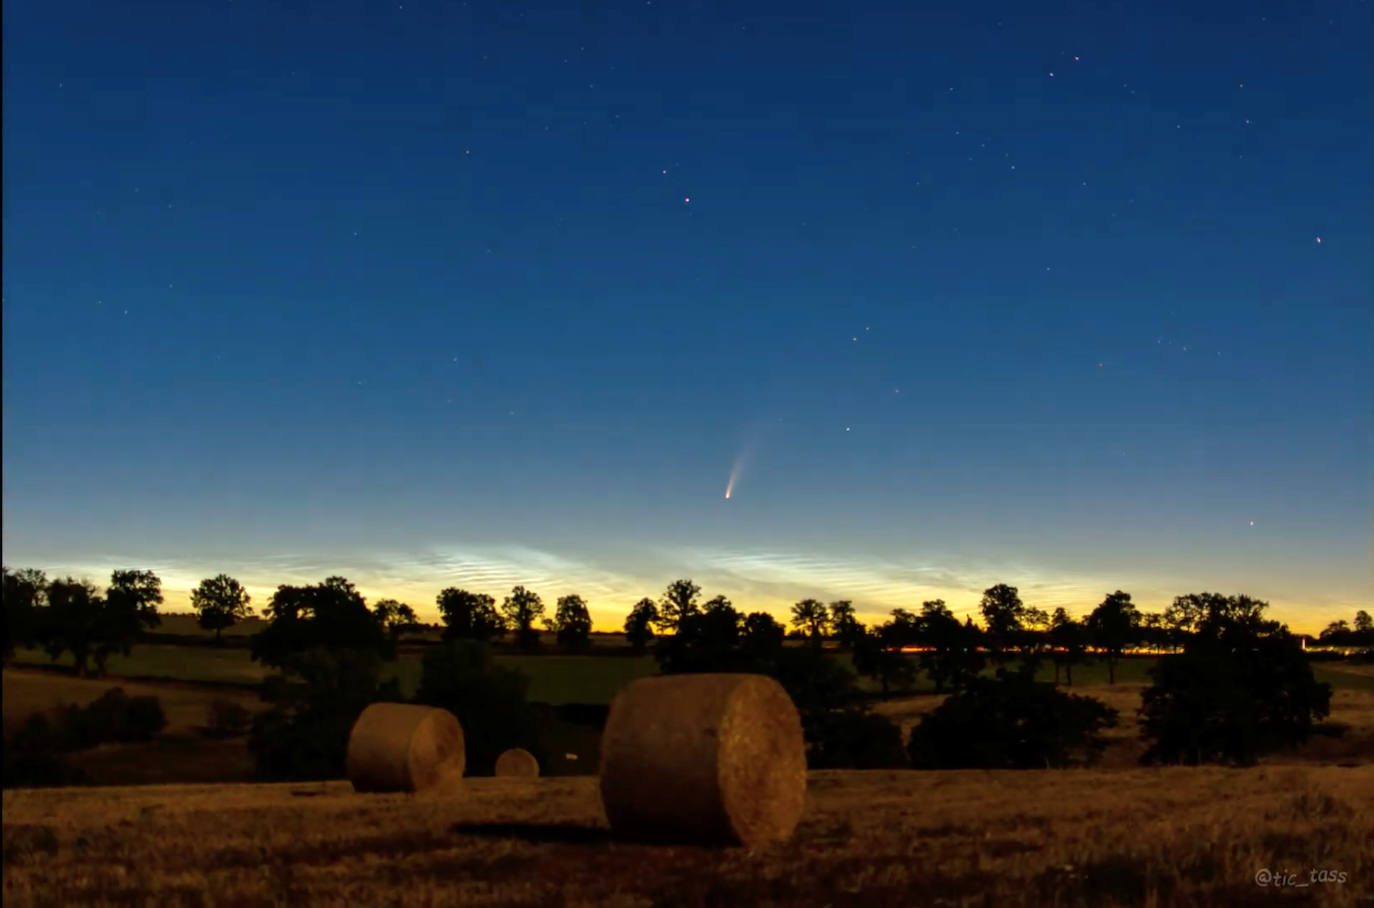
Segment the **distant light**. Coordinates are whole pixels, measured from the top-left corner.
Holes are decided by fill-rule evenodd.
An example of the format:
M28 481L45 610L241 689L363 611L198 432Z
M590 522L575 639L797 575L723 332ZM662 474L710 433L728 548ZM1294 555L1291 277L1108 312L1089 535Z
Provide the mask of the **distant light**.
M1315 239L1316 244L1321 244L1322 240L1321 236L1317 236Z
M684 203L690 203L691 200L690 197L684 197Z

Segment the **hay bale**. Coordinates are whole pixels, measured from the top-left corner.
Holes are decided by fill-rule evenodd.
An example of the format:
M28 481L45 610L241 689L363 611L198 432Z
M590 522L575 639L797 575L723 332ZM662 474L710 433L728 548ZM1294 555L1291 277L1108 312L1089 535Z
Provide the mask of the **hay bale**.
M686 674L643 678L622 689L613 702L602 739L600 789L607 818L615 834L638 840L758 845L790 837L803 811L806 785L806 759L799 713L783 688L771 677L749 674Z
M537 759L528 751L522 748L513 748L503 751L497 758L494 769L494 775L500 777L537 778L541 772Z
M373 703L363 710L351 730L347 753L347 775L357 792L405 791L418 792L434 791L450 787L462 777L465 767L465 746L462 728L452 713L440 708L397 703Z

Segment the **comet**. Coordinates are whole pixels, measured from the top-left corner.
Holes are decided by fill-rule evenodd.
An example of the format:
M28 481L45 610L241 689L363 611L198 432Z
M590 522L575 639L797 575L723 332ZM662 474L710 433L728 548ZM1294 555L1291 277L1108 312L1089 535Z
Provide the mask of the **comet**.
M736 459L732 467L727 483L724 494L724 499L728 500L732 498L735 487L739 481L750 452L746 448Z

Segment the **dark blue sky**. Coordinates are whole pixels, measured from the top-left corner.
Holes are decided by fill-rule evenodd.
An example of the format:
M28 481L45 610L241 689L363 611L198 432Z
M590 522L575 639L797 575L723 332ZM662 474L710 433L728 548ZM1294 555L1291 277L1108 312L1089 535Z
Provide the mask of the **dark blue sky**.
M103 578L114 565L155 568L176 605L203 575L235 573L262 603L275 584L345 573L371 597L397 595L430 612L436 591L452 583L499 595L524 582L546 596L583 592L603 628L684 574L748 607L780 608L800 597L852 598L870 615L940 595L962 613L994 582L1017 584L1028 604L1084 611L1119 586L1149 609L1201 588L1258 595L1303 630L1372 602L1374 244L1370 2L1064 4L965 3L922 13L906 3L271 3L5 3L3 25L4 561Z

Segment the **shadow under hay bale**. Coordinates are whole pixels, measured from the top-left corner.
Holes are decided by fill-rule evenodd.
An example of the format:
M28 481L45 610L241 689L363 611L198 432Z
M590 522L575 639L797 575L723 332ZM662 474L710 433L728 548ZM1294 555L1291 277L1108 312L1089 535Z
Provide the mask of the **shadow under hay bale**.
M594 827L568 823L538 824L508 823L468 823L455 825L450 829L454 834L487 838L510 838L537 843L588 845L603 845L613 841L611 831L602 827Z
M465 767L465 746L462 728L452 713L438 708L396 703L374 703L363 710L350 733L347 755L347 775L355 790L361 792L405 791L439 793L454 788L461 780Z
M537 778L540 774L540 767L537 759L528 751L522 748L511 748L501 753L495 762L494 775L498 777L531 778Z
M760 845L790 837L803 811L806 787L805 745L798 712L783 688L771 677L747 674L683 674L639 679L622 690L613 703L602 738L600 790L605 811L616 838L657 842Z

